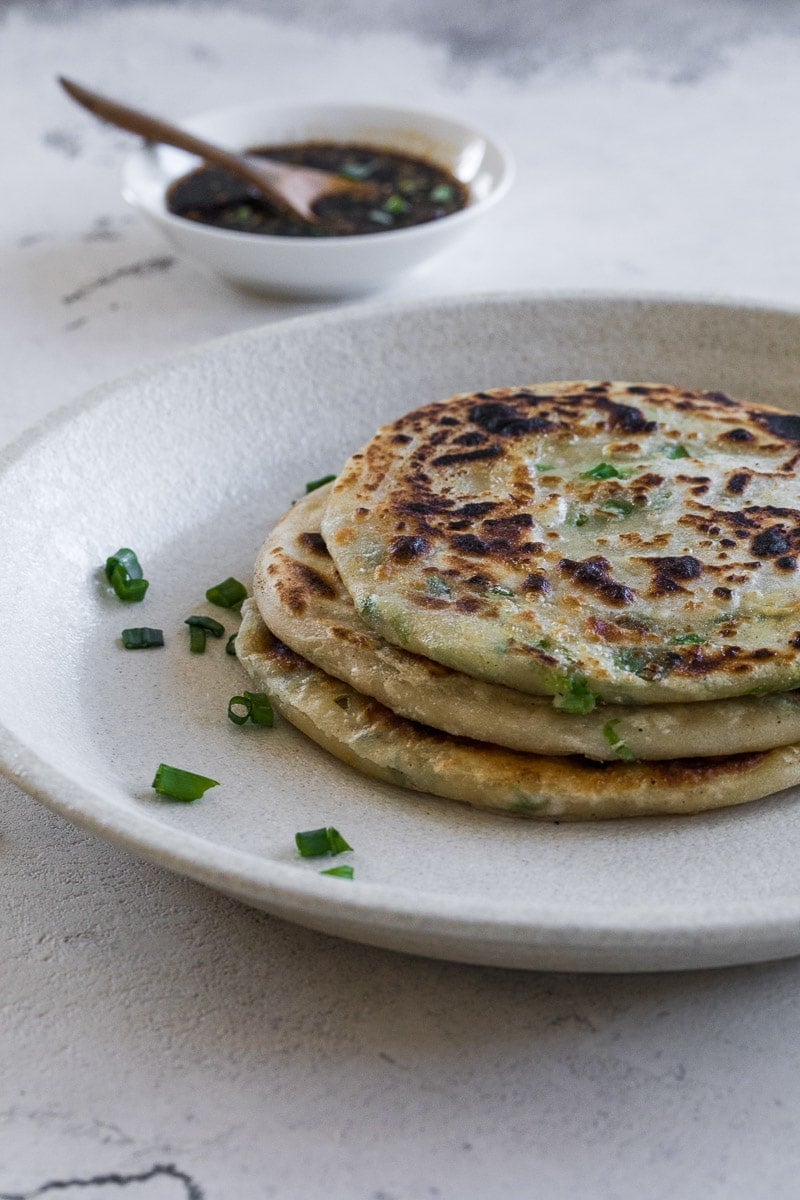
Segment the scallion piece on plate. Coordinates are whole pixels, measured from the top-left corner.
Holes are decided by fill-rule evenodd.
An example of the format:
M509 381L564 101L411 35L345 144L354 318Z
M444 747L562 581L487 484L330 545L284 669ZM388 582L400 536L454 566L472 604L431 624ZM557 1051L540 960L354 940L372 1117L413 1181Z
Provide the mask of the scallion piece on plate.
M334 827L324 827L319 829L295 833L295 840L298 851L302 857L317 857L329 855L336 855L352 849L339 832Z
M190 802L202 797L207 790L219 785L217 781L201 775L190 772L161 763L157 769L155 777L151 785L158 794L172 799L184 802Z
M305 486L306 494L310 493L330 482L336 479L336 475L330 474L313 481L307 482Z
M200 626L194 625L189 626L190 638L190 653L200 654L205 652L207 635L206 630Z
M322 875L353 880L354 876L354 867L351 865L342 865L319 872Z
M228 718L237 725L243 725L249 720L255 725L263 727L274 727L274 716L271 704L266 694L246 691L242 694L232 697L228 705Z
M232 608L238 606L247 596L247 589L241 582L230 576L221 583L207 590L206 599L210 602L225 608Z
M164 646L164 636L162 630L145 627L123 629L121 636L124 647L129 650Z
M237 636L237 632L233 632L229 637L226 643L226 654L234 656L236 655L235 642Z
M143 599L149 585L148 581L143 578L143 571L135 553L130 548L120 548L115 554L107 558L105 566L105 573L118 598L126 602L138 602Z
M186 619L185 622L188 626L202 629L213 636L218 638L222 637L225 631L223 625L211 617L194 615Z

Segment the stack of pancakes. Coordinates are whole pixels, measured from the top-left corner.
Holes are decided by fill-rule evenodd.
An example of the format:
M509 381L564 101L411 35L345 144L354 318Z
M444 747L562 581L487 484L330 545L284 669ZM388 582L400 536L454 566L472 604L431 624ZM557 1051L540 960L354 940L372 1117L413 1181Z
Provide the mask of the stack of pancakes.
M348 461L335 483L309 493L280 520L261 550L236 649L245 667L286 719L345 762L379 779L486 808L545 818L575 819L692 812L752 800L800 782L800 549L800 417L723 395L652 384L564 382L478 392L423 406L382 429Z

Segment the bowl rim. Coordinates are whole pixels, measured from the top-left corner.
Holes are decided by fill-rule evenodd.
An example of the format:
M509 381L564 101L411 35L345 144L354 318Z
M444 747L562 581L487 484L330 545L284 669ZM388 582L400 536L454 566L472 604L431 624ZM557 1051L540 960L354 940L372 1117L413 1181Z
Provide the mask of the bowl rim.
M299 254L307 253L310 247L327 247L329 253L333 247L370 243L380 234L382 245L412 236L430 236L431 231L441 232L443 226L451 230L482 215L506 196L516 177L516 163L512 152L504 141L480 127L451 114L413 107L350 101L281 102L273 103L266 99L216 108L179 118L180 124L197 133L206 132L201 127L209 120L224 117L232 118L263 109L271 115L339 111L411 118L420 127L427 120L446 123L484 141L497 155L501 169L488 195L468 202L465 207L443 217L397 229L383 229L370 233L340 235L330 238L265 234L228 229L187 219L171 212L166 205L167 188L175 179L166 179L156 204L142 192L140 173L155 168L160 176L166 175L158 166L156 143L142 143L125 156L122 171L122 196L130 205L166 225L216 240L231 240L269 246L296 247Z

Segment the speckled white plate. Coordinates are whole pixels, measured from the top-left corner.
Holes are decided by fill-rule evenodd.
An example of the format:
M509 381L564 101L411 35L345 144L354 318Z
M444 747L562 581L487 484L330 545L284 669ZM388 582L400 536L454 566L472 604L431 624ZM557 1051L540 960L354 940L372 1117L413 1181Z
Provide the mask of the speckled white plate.
M103 388L45 423L4 454L0 472L0 758L10 776L65 817L152 860L289 919L360 941L445 958L526 968L632 970L719 965L800 953L800 795L793 792L706 816L571 826L526 822L474 812L457 804L374 783L346 768L283 723L273 731L234 727L226 718L227 701L245 682L237 662L212 640L204 657L189 655L183 619L209 609L205 589L231 573L246 580L265 531L307 481L332 471L385 420L425 401L465 390L562 378L658 379L692 387L720 389L790 407L800 404L800 314L700 304L592 298L497 297L344 311L285 322L208 344L165 366ZM320 877L321 863L296 858L294 831L334 823L354 846L355 882ZM152 586L143 604L128 607L108 595L98 568L120 544L136 548ZM148 787L160 760L212 776L222 784L192 806L160 801ZM132 623L163 627L167 648L130 654L120 648L119 631Z

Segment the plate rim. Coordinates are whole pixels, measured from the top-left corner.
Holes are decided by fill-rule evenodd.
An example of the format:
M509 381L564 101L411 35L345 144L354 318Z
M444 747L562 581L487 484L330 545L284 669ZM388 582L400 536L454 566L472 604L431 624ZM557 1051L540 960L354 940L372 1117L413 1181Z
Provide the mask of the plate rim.
M5 725L0 712L0 772L27 793L75 825L163 867L233 895L257 895L261 903L311 920L331 917L330 896L336 895L338 912L359 926L379 924L382 929L428 932L473 943L488 939L508 946L519 945L523 936L528 947L585 938L619 946L627 940L664 949L695 946L699 934L740 941L793 934L800 952L800 891L796 897L777 896L760 901L730 901L718 905L662 904L638 911L536 903L516 904L489 898L453 898L445 892L416 891L378 882L352 880L345 892L340 883L262 856L220 845L209 838L173 829L145 810L124 810L106 800L100 790L79 785ZM285 317L212 338L100 384L56 408L0 449L0 481L51 435L75 419L112 400L121 388L154 379L203 353L261 337L271 330L353 324L393 315L502 305L591 303L601 306L641 305L677 308L703 308L800 319L800 306L735 298L643 290L632 292L580 289L535 291L516 289L378 303L366 302Z

